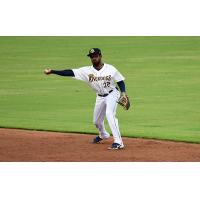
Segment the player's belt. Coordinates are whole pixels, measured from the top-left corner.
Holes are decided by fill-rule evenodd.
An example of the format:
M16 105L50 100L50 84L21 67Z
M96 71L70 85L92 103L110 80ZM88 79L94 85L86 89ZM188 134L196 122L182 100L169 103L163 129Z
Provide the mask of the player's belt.
M109 95L113 90L110 90L109 93L101 95L102 94L98 94L98 96L103 97L105 97Z

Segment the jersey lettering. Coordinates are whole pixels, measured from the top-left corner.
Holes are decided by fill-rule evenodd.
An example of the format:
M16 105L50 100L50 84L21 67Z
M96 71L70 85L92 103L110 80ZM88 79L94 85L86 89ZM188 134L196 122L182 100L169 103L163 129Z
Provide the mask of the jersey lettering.
M98 81L107 80L105 81L110 81L111 79L111 75L106 76L102 76L98 77L93 74L89 74L88 76L89 78L89 82Z

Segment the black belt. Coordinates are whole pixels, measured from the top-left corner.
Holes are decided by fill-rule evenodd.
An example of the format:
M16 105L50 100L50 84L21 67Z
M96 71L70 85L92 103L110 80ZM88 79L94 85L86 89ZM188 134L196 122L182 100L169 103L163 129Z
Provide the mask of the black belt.
M98 94L98 96L103 97L105 97L109 95L113 90L110 90L108 94L102 94L104 95Z

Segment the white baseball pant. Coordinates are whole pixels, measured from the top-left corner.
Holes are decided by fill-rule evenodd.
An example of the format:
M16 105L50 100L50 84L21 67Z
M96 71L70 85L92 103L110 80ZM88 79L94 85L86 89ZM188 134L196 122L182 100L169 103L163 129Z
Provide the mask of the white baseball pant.
M105 116L106 116L110 129L111 129L114 140L114 143L117 143L123 145L123 144L120 131L119 129L118 120L116 117L116 113L117 105L118 105L117 100L119 99L120 95L119 91L116 89L114 89L110 94L105 97L101 97L97 95L94 109L93 122L98 130L99 130L99 136L103 139L107 138L111 135L106 131L104 124L104 122Z

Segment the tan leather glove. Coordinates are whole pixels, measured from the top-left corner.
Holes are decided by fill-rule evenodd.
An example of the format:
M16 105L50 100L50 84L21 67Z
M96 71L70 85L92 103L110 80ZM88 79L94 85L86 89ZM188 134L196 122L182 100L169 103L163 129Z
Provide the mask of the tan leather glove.
M124 93L122 93L118 101L117 102L118 104L122 106L125 110L128 110L130 108L130 104L129 97Z

